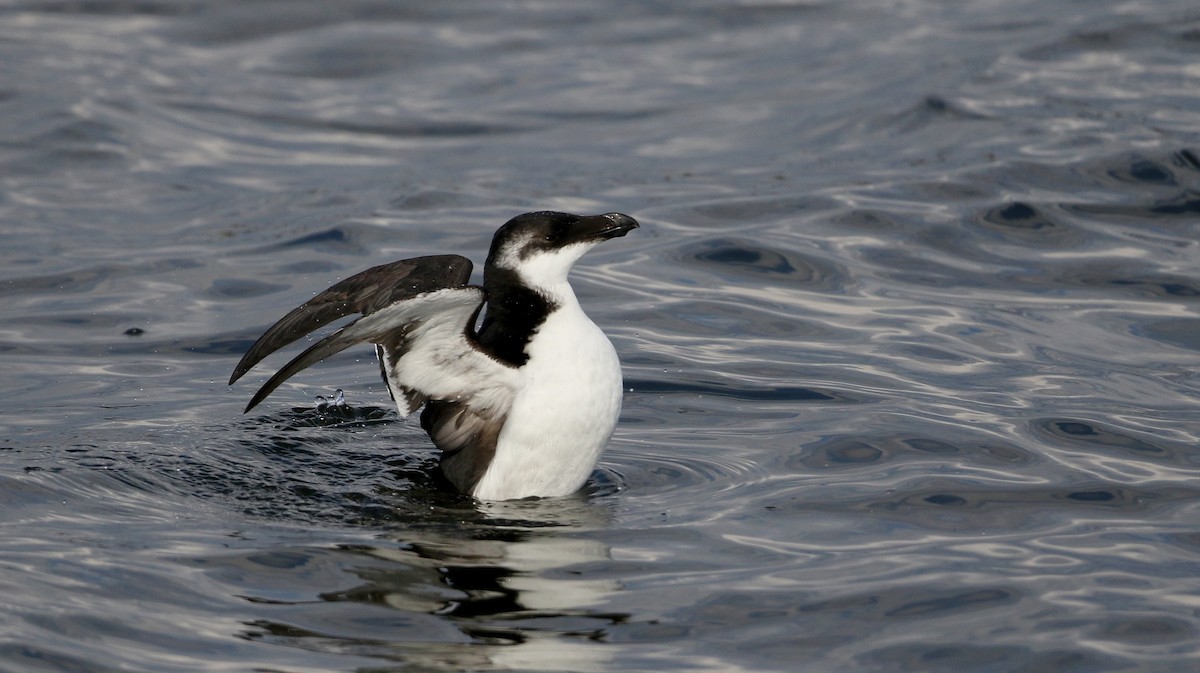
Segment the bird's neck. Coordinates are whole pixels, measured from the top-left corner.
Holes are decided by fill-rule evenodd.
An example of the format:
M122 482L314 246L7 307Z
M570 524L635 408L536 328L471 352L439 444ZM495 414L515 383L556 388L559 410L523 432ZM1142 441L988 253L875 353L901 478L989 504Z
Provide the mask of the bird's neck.
M528 359L526 346L551 313L565 306L577 305L577 301L569 285L564 280L560 287L543 290L530 288L515 271L494 267L485 269L484 285L487 295L486 313L478 337L480 343L495 357L515 366L523 366Z

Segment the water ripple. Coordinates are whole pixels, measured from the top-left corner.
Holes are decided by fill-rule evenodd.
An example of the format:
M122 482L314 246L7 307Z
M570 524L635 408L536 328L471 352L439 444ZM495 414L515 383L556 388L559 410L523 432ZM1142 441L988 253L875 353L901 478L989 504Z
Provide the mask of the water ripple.
M1174 670L1199 656L1195 603L1200 323L1197 14L1188 2L1099 3L1088 12L1049 11L1036 3L692 3L685 15L655 3L415 4L289 2L284 11L243 3L90 1L6 4L0 29L5 125L0 131L0 354L8 398L0 429L0 582L7 590L0 669L193 671L197 666L302 671L414 667L423 670L823 671ZM239 415L246 391L223 385L231 365L271 318L356 269L423 253L465 252L480 263L495 225L520 212L540 209L632 213L643 227L588 254L572 275L582 305L615 342L627 375L622 421L587 489L574 497L482 505L445 490L420 423L395 417L367 347L343 353L288 384L257 415ZM341 387L351 409L317 412L311 399Z

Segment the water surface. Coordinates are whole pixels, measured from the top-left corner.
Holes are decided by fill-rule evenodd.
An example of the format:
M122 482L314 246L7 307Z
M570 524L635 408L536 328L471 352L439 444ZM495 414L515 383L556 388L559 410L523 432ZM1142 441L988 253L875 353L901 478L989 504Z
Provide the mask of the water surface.
M0 9L0 366L7 401L0 432L0 671L954 671L1181 671L1200 658L1200 505L1200 12L1190 2L751 2L647 3L123 2L12 2ZM484 505L441 490L431 475L437 456L418 426L392 410L369 349L352 349L295 378L248 416L240 409L280 356L231 389L224 384L239 356L274 318L344 276L404 256L461 251L481 263L493 230L511 215L541 209L631 213L644 228L591 252L573 275L579 297L622 354L627 391L621 425L586 491L570 498ZM319 413L312 400L344 388L351 412Z

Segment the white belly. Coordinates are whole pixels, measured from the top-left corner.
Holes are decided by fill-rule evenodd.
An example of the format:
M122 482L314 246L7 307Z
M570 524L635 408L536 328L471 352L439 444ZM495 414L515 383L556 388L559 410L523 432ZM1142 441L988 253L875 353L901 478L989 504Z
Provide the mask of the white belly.
M575 492L586 482L615 427L620 411L622 392L621 369L615 350L605 335L576 305L561 308L550 315L527 348L529 360L521 369L522 381L499 437L492 462L472 494L483 500L501 500L537 496L559 496Z

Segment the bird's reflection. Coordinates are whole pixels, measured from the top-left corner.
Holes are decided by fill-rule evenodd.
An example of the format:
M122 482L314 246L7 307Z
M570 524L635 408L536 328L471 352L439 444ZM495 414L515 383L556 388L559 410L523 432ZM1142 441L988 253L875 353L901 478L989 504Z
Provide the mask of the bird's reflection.
M361 634L334 633L329 630L259 619L248 625L256 630L242 635L308 649L352 651L357 655L402 662L416 670L506 669L551 670L597 670L605 667L611 649L603 644L612 625L625 621L628 616L603 610L604 602L621 587L611 578L588 578L588 566L609 560L610 548L586 533L606 526L609 511L594 492L573 497L483 504L458 496L434 496L434 504L423 498L406 498L392 521L418 521L419 525L399 527L377 536L378 544L340 545L336 550L338 566L355 577L353 586L318 593L323 602L342 605L341 627L348 620L362 625ZM381 629L380 609L411 618L390 629Z

